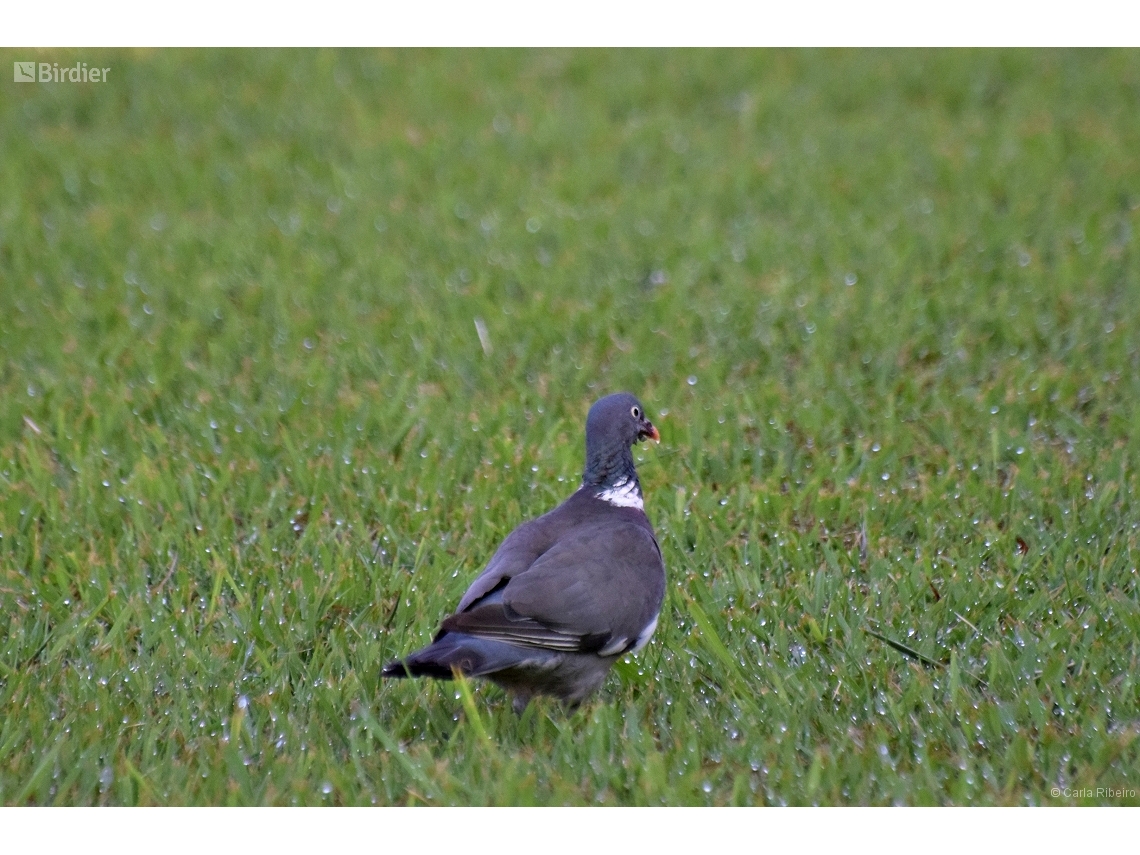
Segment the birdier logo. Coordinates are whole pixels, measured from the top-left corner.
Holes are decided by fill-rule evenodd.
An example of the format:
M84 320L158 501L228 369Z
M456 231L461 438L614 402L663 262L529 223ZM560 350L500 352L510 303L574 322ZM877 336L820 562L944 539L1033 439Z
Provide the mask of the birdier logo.
M17 62L14 65L14 82L31 82L52 83L70 82L75 83L96 83L107 82L110 67L90 67L84 62L78 62L73 66L60 67L58 63Z

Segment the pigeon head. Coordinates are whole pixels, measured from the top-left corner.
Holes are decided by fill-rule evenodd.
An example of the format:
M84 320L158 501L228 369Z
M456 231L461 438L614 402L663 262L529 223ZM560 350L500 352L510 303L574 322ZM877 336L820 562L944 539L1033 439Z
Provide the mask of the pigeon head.
M583 478L583 484L609 486L620 483L637 483L637 478L630 447L645 438L660 441L659 432L646 416L643 407L636 397L628 393L615 393L599 399L590 409L586 424L586 465Z

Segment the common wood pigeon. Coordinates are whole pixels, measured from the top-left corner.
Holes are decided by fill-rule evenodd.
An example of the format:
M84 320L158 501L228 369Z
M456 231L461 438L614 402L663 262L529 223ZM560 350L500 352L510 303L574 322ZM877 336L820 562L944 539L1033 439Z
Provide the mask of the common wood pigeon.
M657 624L665 589L665 570L660 549L646 514L631 447L644 438L661 439L636 397L624 392L603 397L590 408L586 423L586 460L581 487L556 509L518 526L505 540L460 601L455 613L445 619L431 644L383 667L383 677L425 676L449 680L455 670L466 676L487 678L507 690L520 714L534 694L553 695L574 707L599 688L613 662L625 653L640 650L649 640Z

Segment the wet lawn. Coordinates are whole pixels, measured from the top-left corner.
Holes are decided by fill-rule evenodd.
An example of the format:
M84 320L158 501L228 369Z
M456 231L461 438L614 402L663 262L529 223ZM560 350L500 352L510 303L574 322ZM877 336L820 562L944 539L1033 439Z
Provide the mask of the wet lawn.
M755 51L105 52L33 53L35 60L109 68L106 83L2 83L0 103L0 799L2 804L1139 804L1140 543L1140 52ZM649 648L617 666L597 698L573 714L541 701L519 718L494 686L379 681L381 664L427 639L507 532L568 496L581 474L584 414L595 397L621 388L637 393L663 434L660 446L637 448L641 476L670 577L664 614Z

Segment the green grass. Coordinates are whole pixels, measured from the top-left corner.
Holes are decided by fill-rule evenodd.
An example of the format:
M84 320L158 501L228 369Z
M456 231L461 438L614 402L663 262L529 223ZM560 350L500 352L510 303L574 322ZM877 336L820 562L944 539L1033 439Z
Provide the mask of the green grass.
M847 804L1140 803L1140 543L1140 53L1135 51L115 52L3 52L2 70L21 59L111 67L106 85L0 83L0 766L0 804ZM639 447L640 472L670 577L664 615L651 646L616 668L596 700L572 714L540 701L519 718L494 686L379 681L380 665L428 638L508 531L571 493L581 470L583 417L594 398L620 388L639 394L664 435L659 448ZM1051 788L1128 788L1124 797L1052 797Z

